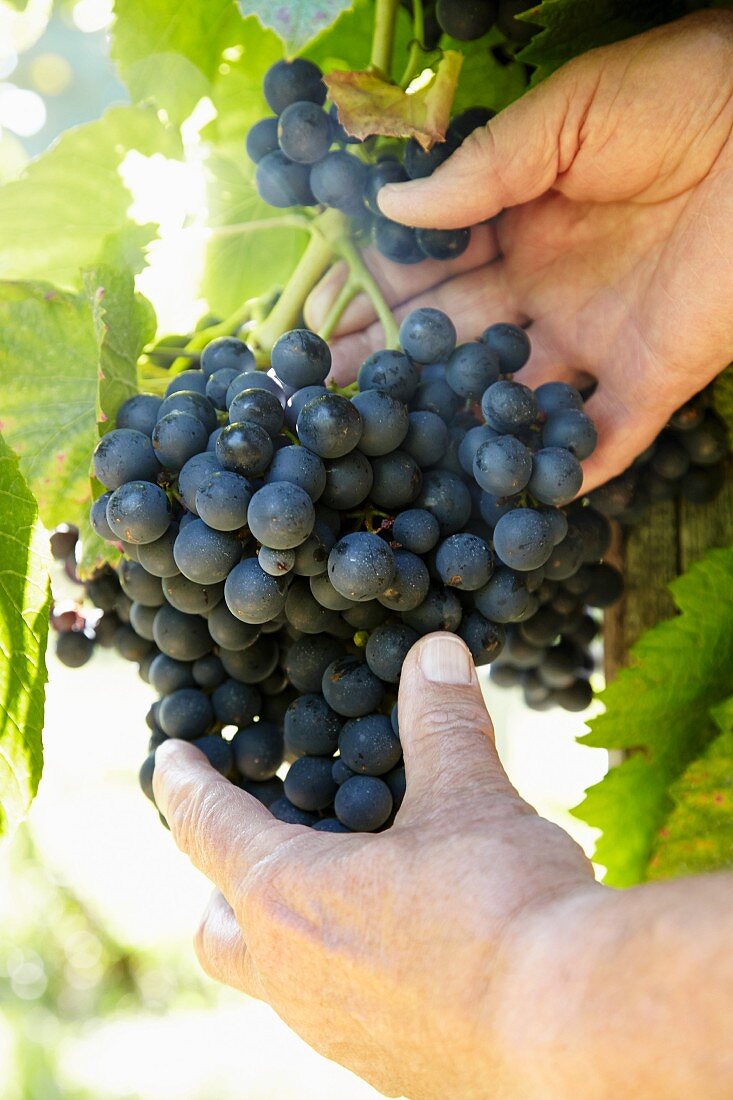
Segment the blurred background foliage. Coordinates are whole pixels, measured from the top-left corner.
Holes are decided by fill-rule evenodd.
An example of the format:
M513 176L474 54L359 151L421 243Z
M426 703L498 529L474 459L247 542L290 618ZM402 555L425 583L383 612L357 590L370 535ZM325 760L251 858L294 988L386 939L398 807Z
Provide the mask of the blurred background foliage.
M49 654L44 779L27 823L0 852L0 1067L2 1100L298 1100L364 1100L378 1096L369 1086L308 1050L266 1007L208 982L196 968L190 941L209 889L177 852L137 787L136 771L148 736L141 718L153 697L132 667L99 650L88 667L69 673ZM109 105L129 102L109 58L110 0L0 0L0 183L16 179L26 164L72 126L99 118ZM607 753L575 744L584 722L575 715L527 715L514 691L500 691L492 700L504 760L521 792L546 815L566 826L590 851L594 834L567 811L606 770ZM139 287L153 300L162 330L174 331L205 311L196 280L203 243L200 235L179 232L206 203L201 174L182 175L182 166L164 158L140 158L129 167L137 221L158 221L161 240L153 243ZM56 575L57 595L76 597Z

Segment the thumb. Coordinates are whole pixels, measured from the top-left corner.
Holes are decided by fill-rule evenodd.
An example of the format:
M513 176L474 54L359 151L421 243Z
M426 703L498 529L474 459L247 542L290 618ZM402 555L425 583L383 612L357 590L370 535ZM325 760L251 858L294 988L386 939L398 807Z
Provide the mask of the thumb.
M429 177L383 187L378 196L379 206L386 217L411 226L448 229L474 225L499 213L502 209L527 202L543 194L554 184L559 174L568 168L577 151L581 121L584 116L583 93L572 70L557 74L502 111L485 126L475 130L457 151ZM593 94L589 87L586 100Z
M586 404L584 410L596 427L598 442L595 451L583 464L582 496L627 470L638 456L649 446L666 424L672 411L658 403L653 407L647 402L642 405L643 396L639 395L638 402L631 391L622 399L608 387L600 386Z
M451 633L435 633L425 637L412 648L403 666L398 701L400 736L402 742L406 774L406 794L400 816L433 814L442 803L478 799L483 806L492 795L508 794L519 800L502 767L495 747L493 725L484 703L471 654L462 640Z

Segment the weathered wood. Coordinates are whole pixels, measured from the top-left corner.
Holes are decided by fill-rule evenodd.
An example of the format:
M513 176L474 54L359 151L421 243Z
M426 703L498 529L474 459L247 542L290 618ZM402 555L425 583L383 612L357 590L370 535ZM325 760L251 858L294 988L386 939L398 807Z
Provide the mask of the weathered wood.
M665 502L654 506L643 522L622 536L618 532L609 559L623 571L626 587L625 596L619 604L607 612L604 619L605 678L609 680L627 663L630 648L642 633L657 622L674 614L675 608L667 585L711 548L733 545L733 470L729 470L724 489L715 501L704 505Z

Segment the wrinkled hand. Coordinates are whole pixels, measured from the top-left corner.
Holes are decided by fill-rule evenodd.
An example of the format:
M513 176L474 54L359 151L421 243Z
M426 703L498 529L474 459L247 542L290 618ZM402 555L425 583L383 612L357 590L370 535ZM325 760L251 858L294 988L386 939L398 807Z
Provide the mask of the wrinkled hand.
M369 262L399 318L419 304L445 309L456 322L460 339L474 339L486 325L501 320L530 324L534 352L520 379L532 386L558 378L575 384L592 374L599 386L587 407L599 430L599 448L584 466L587 490L622 471L648 445L674 411L713 378L733 357L733 12L703 12L610 47L583 54L472 135L431 178L383 188L379 202L386 216L409 225L450 228L496 219L475 231L470 249L456 261L403 268L371 255ZM381 344L381 333L368 302L357 298L344 316L335 350L335 377L351 381L363 357ZM316 329L345 274L336 268L312 295L305 315Z
M410 1098L552 1096L547 1080L524 1081L522 1046L529 1034L528 1005L542 998L535 979L545 968L541 958L574 957L583 924L611 892L594 883L589 862L564 832L537 816L511 787L495 752L492 729L468 650L456 636L437 633L415 645L404 666L398 699L407 778L407 796L391 830L378 835L321 833L276 821L260 803L218 775L193 746L170 739L156 750L155 796L178 845L217 887L195 941L200 962L209 975L268 1002L286 1022L317 1050L349 1067L389 1095L406 1093ZM519 972L532 973L533 992Z

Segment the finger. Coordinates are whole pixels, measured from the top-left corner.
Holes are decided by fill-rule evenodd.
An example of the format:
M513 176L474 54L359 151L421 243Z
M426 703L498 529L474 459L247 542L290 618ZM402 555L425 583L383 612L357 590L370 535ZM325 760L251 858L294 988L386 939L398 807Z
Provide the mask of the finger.
M401 816L419 817L433 813L443 804L457 801L486 804L494 796L508 795L518 800L499 760L494 741L493 725L485 706L470 652L462 640L450 633L436 633L422 638L409 653L402 670L399 693L399 723L406 770L407 790Z
M397 264L383 257L372 247L363 252L363 260L377 281L388 304L393 307L443 282L447 279L490 263L499 253L494 226L478 226L473 230L470 242L465 252L454 260L442 261L427 260L415 265ZM305 319L308 326L317 331L323 324L327 315L346 279L347 272L345 264L336 264L310 294L305 305ZM355 332L375 320L376 314L370 299L365 294L359 294L347 308L335 331L337 335Z
M629 393L626 400L622 399L607 387L601 386L587 402L584 410L594 423L599 438L595 451L583 464L583 475L582 495L625 471L639 454L652 442L667 422L670 410L656 408L638 401L633 393Z
M513 294L507 284L505 266L499 258L486 267L455 277L434 288L428 293L418 295L396 308L394 314L398 323L413 310L426 305L445 311L455 324L458 341L476 339L486 326L500 320L521 324L527 320L515 303ZM363 360L373 352L384 347L384 334L380 323L374 323L362 331L339 339L332 344L332 376L340 385L353 381Z
M378 194L379 207L388 218L410 225L440 228L452 228L475 224L498 213L505 208L527 202L549 191L559 175L569 167L578 149L580 129L586 106L593 93L595 83L576 80L577 67L566 72L558 73L502 111L485 126L474 131L458 150L429 177L385 186Z
M593 379L579 364L574 363L565 350L561 348L551 334L547 332L544 326L533 323L526 329L531 343L531 351L529 360L518 376L518 380L533 389L548 382L563 381L580 388Z
M251 996L263 999L263 992L257 971L248 952L244 938L231 906L219 891L215 890L203 915L194 940L194 946L199 963L206 974L214 980L231 986Z
M168 739L156 749L153 784L156 803L167 822L177 845L206 876L229 898L236 896L242 880L255 864L273 853L280 844L292 838L296 831L308 833L304 827L287 825L278 821L257 801L218 773L194 746L178 739Z

